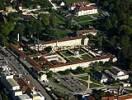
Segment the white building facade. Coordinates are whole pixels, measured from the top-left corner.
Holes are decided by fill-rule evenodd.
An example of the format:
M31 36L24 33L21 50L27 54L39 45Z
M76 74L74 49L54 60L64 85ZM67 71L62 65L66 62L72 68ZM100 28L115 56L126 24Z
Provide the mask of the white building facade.
M77 16L81 16L93 14L97 14L98 12L97 8L94 8L90 9L84 9L80 10L77 12Z

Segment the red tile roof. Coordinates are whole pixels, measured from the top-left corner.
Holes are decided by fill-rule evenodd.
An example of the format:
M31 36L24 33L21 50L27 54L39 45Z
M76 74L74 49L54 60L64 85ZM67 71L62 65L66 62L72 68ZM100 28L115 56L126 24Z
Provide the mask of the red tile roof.
M102 99L100 100L114 100L115 97L113 96L105 96L107 97L102 97Z
M100 100L116 100L114 99L121 100L128 100L126 99L132 100L132 94L127 94L129 95L116 96L108 96L102 97L102 99Z
M20 86L20 87L24 94L26 91L26 93L30 93L32 91L33 87L34 86L30 83L29 83L25 80L21 78L18 78L17 81Z
M97 7L93 5L89 6L82 6L78 7L79 12L80 11L84 11L88 10L97 9Z
M13 44L11 44L10 43L9 48L15 52L20 58L26 58L26 54L25 56L24 52L20 51L19 48L16 48L18 47Z
M50 68L54 68L61 67L68 65L76 64L80 63L89 62L91 61L104 59L108 58L112 58L114 56L110 54L106 54L108 55L102 55L101 57L97 57L87 60L80 60L72 62L62 63L58 63L60 64L50 66Z
M42 69L41 65L39 64L34 60L29 57L26 58L26 59L33 67L36 71L41 71Z
M132 94L128 94L128 95L119 96L118 99L119 100L125 100L129 99L130 100L131 99L132 100Z

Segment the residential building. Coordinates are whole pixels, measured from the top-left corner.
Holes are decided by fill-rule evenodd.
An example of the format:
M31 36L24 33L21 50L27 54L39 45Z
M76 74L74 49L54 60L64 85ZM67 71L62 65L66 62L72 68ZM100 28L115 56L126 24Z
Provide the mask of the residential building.
M108 96L102 97L102 99L100 100L132 100L132 94L125 94L127 95L114 96Z
M94 3L81 2L77 3L74 3L71 7L71 8L69 9L74 10L76 11L76 15L79 16L81 16L93 14L97 14L98 12L98 10L95 3Z
M40 72L39 73L39 80L44 82L48 82L48 79L46 73Z
M118 68L114 66L113 66L111 70L108 71L107 69L105 72L110 75L113 79L118 80L125 80L129 78L129 75L124 71L119 68Z
M106 83L108 81L108 77L103 73L101 72L95 71L93 72L92 72L91 76L96 80L100 82L101 83Z
M124 87L130 87L132 85L128 82L121 82L121 85Z
M3 58L0 54L0 68L4 69L2 70L4 71L9 69L8 66L8 64L4 58L4 56Z
M39 44L29 44L28 47L33 50L37 50L38 51L39 50L40 51L44 50L44 48L51 46L54 50L63 47L61 48L65 48L69 47L74 48L74 47L83 45L87 46L88 44L88 40L89 40L87 36L86 35L90 34L95 36L97 34L97 30L93 29L89 29L87 30L81 30L77 32L77 36L73 37L64 37L63 39L57 40L47 41L49 42L40 41Z
M5 87L8 92L9 92L13 99L17 98L15 97L18 96L22 95L22 92L19 85L15 79L14 80L14 75L8 74L3 74L0 80L1 80L1 82ZM3 76L6 75L8 76Z
M37 92L33 90L33 93L29 95L31 96L33 100L45 100L45 97L39 92Z
M23 95L17 96L17 100L32 100L32 99L29 95L25 94L21 94Z

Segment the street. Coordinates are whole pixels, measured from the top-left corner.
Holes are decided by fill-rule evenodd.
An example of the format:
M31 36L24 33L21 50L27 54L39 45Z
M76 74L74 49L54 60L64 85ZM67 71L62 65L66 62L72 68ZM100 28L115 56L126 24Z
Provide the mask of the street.
M3 55L5 58L5 60L8 62L9 68L10 66L13 71L15 70L17 74L22 75L26 78L35 86L37 90L39 90L42 94L43 95L45 96L46 100L52 100L50 96L48 95L46 91L37 80L32 77L32 76L24 67L10 52L3 48L2 50L5 54L6 53L7 56Z

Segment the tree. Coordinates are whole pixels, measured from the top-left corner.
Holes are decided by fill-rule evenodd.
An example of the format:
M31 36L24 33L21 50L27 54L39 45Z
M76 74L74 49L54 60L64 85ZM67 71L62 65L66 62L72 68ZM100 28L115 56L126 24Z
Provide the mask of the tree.
M11 21L9 21L7 22L2 24L0 27L1 28L0 33L2 37L2 44L5 45L6 45L8 40L8 36L11 31L13 31L14 27L15 27L15 23Z
M52 51L52 47L50 46L49 46L44 49L47 53L50 53Z
M5 0L0 0L0 10L5 8Z
M48 79L49 78L53 76L53 72L52 71L48 71L50 72L46 73Z
M49 16L51 15L47 14L41 14L40 13L39 18L44 26L48 26L49 24Z
M55 15L54 11L51 11L51 13L49 19L49 23L51 27L55 28L57 24L56 16Z
M128 0L106 0L100 0L99 3L99 7L104 10L108 12L110 16L106 17L103 18L99 20L98 19L97 26L104 34L104 36L106 36L105 42L105 46L103 46L105 50L110 51L116 55L118 56L119 64L122 64L126 66L131 66L132 58L132 41L131 43L132 37L132 22L131 15L132 17L131 11L132 13L131 9L132 1Z
M95 98L95 100L101 100L102 99L102 95L103 97L105 93L101 90L93 90L93 92L92 93Z

